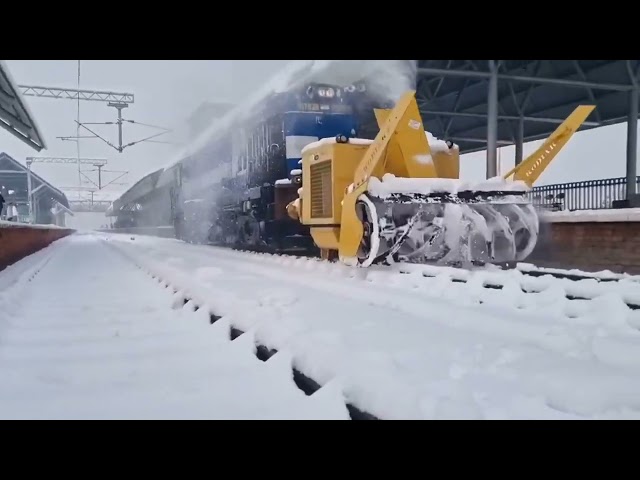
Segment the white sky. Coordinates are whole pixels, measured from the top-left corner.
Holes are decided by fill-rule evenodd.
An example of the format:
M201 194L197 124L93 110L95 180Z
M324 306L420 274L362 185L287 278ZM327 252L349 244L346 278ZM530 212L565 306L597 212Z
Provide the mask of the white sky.
M123 111L124 118L174 129L184 128L184 120L205 100L238 103L284 66L288 60L142 61L96 61L82 60L80 88L135 93L135 103ZM626 123L576 134L537 183L544 184L621 176L625 175ZM27 155L76 156L76 143L58 140L57 136L75 136L76 101L25 97L45 137L49 149L38 153L6 132L0 134L0 151L4 151L22 163ZM112 199L147 173L166 164L181 147L177 145L142 143L128 148L121 154L98 139L82 139L80 146L80 156L107 158L109 162L104 169L131 172L121 180L127 185L111 185L103 191ZM26 60L7 60L9 69L18 84L77 88L77 60L42 61ZM50 165L36 164L34 170L59 188L78 186L78 174L76 165ZM102 122L116 120L116 110L102 102L81 101L80 106L81 122ZM484 179L486 153L479 152L462 157L462 177L466 179ZM124 124L124 144L158 132L142 126ZM499 149L501 172L506 173L514 164L514 146ZM117 145L117 127L113 125L89 126L113 143ZM525 156L533 151L542 142L534 142L523 147ZM104 173L103 185L120 174ZM162 136L158 140L171 140L171 136ZM87 173L96 182L96 173ZM90 134L81 129L80 135ZM68 192L69 199L76 195Z

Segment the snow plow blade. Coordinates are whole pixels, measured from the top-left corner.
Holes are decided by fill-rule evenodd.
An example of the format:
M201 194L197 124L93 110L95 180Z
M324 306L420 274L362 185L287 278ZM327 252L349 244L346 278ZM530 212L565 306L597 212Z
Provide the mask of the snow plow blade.
M561 125L540 149L509 173L515 180L498 177L473 184L459 180L459 151L457 145L434 138L424 129L413 91L408 91L391 110L375 110L380 130L374 140L341 137L314 142L302 150L302 186L299 199L289 205L290 215L310 227L311 235L325 258L339 257L343 263L365 267L383 261L398 261L466 266L472 264L521 262L532 252L537 242L539 222L537 214L527 197L532 185L595 107L582 105Z
M535 211L525 197L526 191L516 191L499 190L489 185L472 187L456 192L451 188L442 188L438 178L433 183L431 192L425 193L408 192L402 189L402 180L386 174L381 182L374 178L369 181L369 191L358 199L357 211L365 230L358 253L358 261L363 266L386 260L466 266L473 264L506 263L525 259L535 247L538 235L538 219ZM428 187L430 182L424 180L423 187ZM402 192L390 192L389 187Z

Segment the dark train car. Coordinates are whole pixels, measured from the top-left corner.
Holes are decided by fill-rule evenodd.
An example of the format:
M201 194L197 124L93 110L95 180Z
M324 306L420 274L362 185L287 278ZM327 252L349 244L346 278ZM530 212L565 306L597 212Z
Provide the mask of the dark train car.
M373 108L386 108L390 106L367 97L365 84L342 86L311 83L287 91L273 94L254 106L250 115L238 116L236 120L223 118L220 125L203 148L179 163L174 173L171 204L176 236L186 241L265 251L315 253L315 248L307 228L289 218L286 212L286 205L297 197L301 151L306 145L320 139L339 136L373 138L378 130L371 127ZM369 116L361 115L364 110Z

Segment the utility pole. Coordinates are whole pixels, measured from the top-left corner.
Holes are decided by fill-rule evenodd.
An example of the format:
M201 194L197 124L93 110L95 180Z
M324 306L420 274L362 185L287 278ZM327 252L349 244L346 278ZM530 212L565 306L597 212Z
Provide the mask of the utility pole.
M64 141L75 141L79 144L80 138L99 138L120 153L129 146L146 141L171 131L165 128L134 121L123 119L122 110L133 104L135 99L134 94L108 91L80 89L79 84L80 71L78 66L78 89L23 85L18 85L23 95L47 98L74 100L78 102L78 114L75 121L77 126L76 136L56 137ZM81 122L79 116L79 103L81 101L106 102L109 107L117 108L117 122ZM133 123L162 130L161 132L123 146L123 131L122 127L124 122ZM85 125L111 125L115 123L118 127L118 146L113 144L87 127ZM80 128L84 128L92 134L87 136L79 136Z
M108 106L116 108L118 113L118 121L117 119L119 143L117 149L121 154L123 149L122 143L123 139L122 130L122 125L123 121L122 116L122 110L129 106L125 103L118 103L112 102L107 104Z
M80 154L80 140L98 138L120 153L126 148L143 142L160 143L172 143L153 139L171 131L170 129L122 118L122 110L135 103L134 93L128 93L100 90L80 89L80 60L78 60L77 77L77 89L27 85L17 85L23 95L45 98L62 99L77 101L76 136L56 137L63 141L75 141L77 145L77 155L76 162L78 166L78 175L79 183L78 188L82 188L82 176L86 177L89 181L95 185L93 181L83 174L80 165L87 162L82 161ZM109 106L117 109L117 122L97 122L93 123L81 122L80 117L80 100L84 101L105 102ZM160 130L160 132L123 145L123 122L135 124ZM91 129L86 125L111 125L115 123L118 128L118 144L115 145ZM98 189L102 189L102 168L107 161L99 165L93 164L98 170ZM91 135L80 136L80 128L87 130ZM111 184L129 172L118 172L124 173L104 186ZM66 161L54 163L72 163ZM29 180L31 179L29 167Z
M107 102L108 106L117 106L120 119L121 117L121 109L126 108L129 104L133 104L135 99L134 94L108 91L80 89L80 60L78 60L77 77L77 89L26 85L17 85L24 96L31 96L44 98L65 99L77 101L76 131L75 137L57 137L62 140L75 141L77 145L78 185L82 187L82 175L80 157L80 138L99 138L98 134L82 137L80 135L80 129L83 125L80 120L80 101ZM119 133L120 143L122 142L121 120ZM118 151L122 152L122 148Z
M114 182L130 172L126 171L108 170L102 170L104 166L109 162L105 159L97 158L81 158L79 159L71 157L55 157L41 156L33 157L26 157L27 168L31 168L31 163L62 164L71 164L78 163L82 164L91 165L97 168L98 174L98 182L97 186L99 190L109 185L114 184ZM102 172L117 173L122 174L105 185L102 185L102 180L101 178ZM85 170L85 172L89 172L92 170Z
M90 204L93 205L94 199L94 194L97 190L96 188L88 187L61 187L61 190L71 191L78 192L86 192L90 193L91 197Z
M95 168L96 166L98 170L98 189L100 190L102 189L101 174L101 170L103 166L104 165L98 164L94 164Z
M122 110L134 103L134 94L108 91L48 87L40 86L18 85L23 95L47 98L77 100L100 102L106 102L109 107L116 108L118 112L116 122L80 122L79 117L75 120L78 131L75 136L56 137L61 140L79 142L80 139L99 138L120 153L126 148L142 142L163 143L171 143L167 142L154 141L151 139L172 131L163 127L122 118ZM161 132L127 144L123 144L123 126L124 122L130 123L161 130ZM118 145L113 144L86 126L87 125L114 125L118 125ZM92 135L84 136L79 136L79 128L87 130Z

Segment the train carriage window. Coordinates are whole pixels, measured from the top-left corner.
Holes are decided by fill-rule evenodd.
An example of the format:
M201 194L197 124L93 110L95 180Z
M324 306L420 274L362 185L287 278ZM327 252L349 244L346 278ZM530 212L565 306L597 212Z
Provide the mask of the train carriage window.
M262 134L263 124L261 123L258 128L256 132L257 140L257 146L258 146L257 150L257 154L258 158L262 158L262 150L263 136Z
M270 119L269 126L269 137L268 135L269 143L269 147L274 144L278 145L279 147L283 144L284 140L284 134L282 122L283 118L282 114Z
M260 139L259 130L254 130L254 157L260 158L259 157Z
M268 138L268 126L266 121L262 125L262 136L261 140L262 146L262 156L265 157L267 156Z
M253 148L252 157L254 158L258 156L258 136L256 131L254 129L252 139L253 137Z
M255 157L256 147L256 140L255 133L254 130L251 134L251 147L250 158L251 158Z

